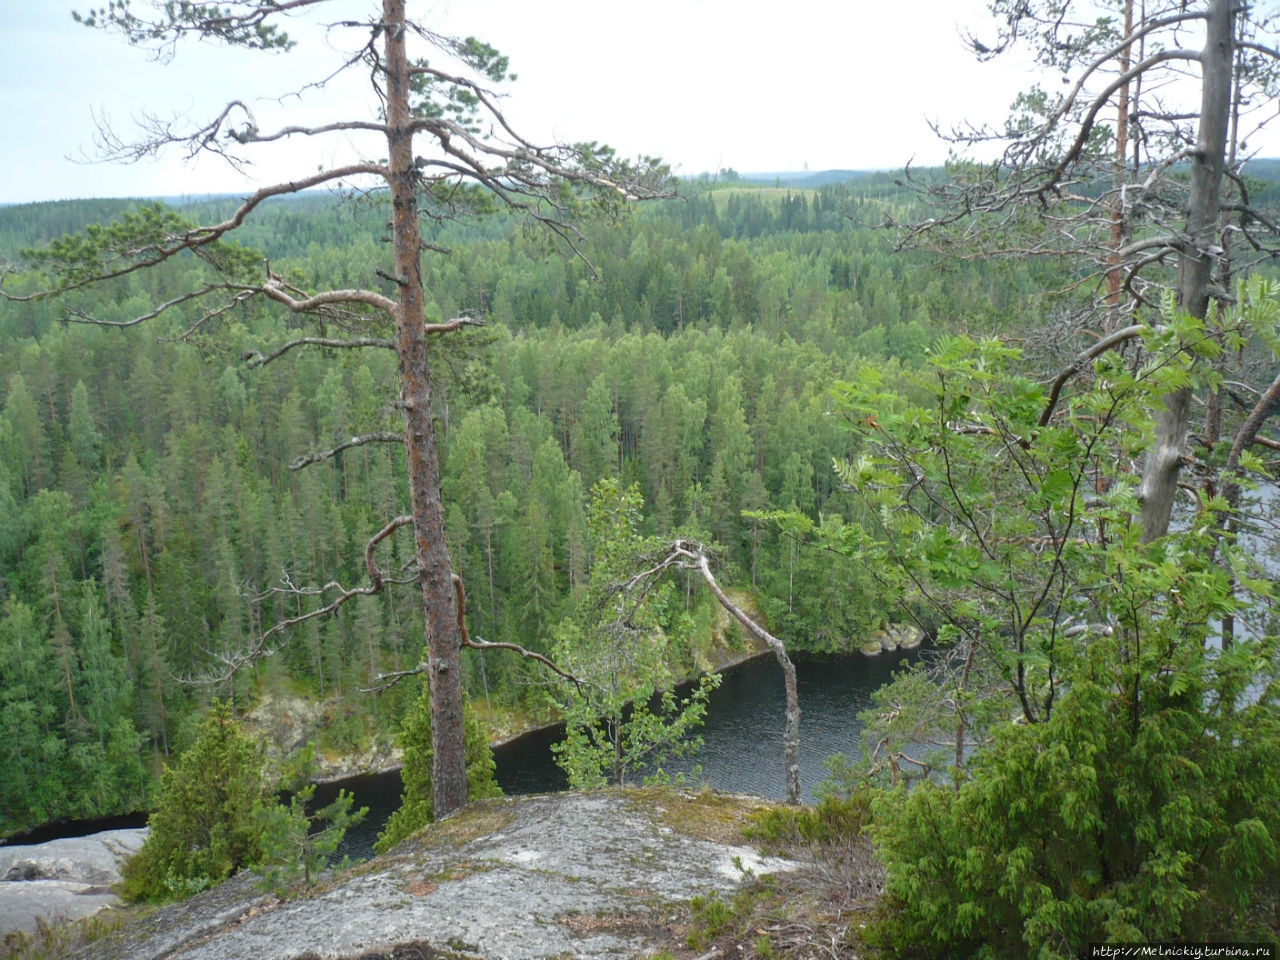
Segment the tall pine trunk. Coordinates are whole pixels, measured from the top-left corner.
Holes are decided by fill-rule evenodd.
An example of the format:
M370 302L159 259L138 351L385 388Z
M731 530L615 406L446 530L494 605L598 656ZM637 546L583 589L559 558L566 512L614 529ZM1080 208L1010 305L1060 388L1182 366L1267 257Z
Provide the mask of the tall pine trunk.
M432 727L434 812L437 820L465 806L467 797L459 635L450 558L446 541L425 318L425 299L420 260L420 240L409 91L410 69L406 51L405 0L383 0L388 138L388 178L392 207L392 225L396 278L399 285L396 346L415 542L425 609Z

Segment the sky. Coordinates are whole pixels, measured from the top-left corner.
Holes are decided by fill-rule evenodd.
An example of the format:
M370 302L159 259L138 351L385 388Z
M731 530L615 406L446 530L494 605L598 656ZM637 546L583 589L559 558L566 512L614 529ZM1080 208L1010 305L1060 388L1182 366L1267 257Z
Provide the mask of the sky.
M505 88L507 117L531 140L604 141L626 155L659 155L684 175L730 167L742 172L895 168L942 163L948 153L928 122L1001 121L1017 91L1031 82L1026 63L978 64L963 46L964 33L992 34L984 0L917 0L901 5L875 0L800 0L758 5L742 0L651 0L642 4L602 0L442 0L411 3L410 14L440 33L477 36L508 55L518 80ZM248 101L262 131L289 124L370 117L367 76L353 74L303 98L287 96L305 81L326 75L337 61L342 36L297 23L298 48L287 54L255 53L200 43L181 45L170 63L157 63L119 37L74 24L69 11L89 6L56 0L0 0L5 26L0 35L0 116L7 134L0 150L0 203L111 196L161 196L250 191L263 184L350 159L361 146L344 136L263 148L246 176L221 161L190 161L174 150L130 164L93 162L95 129L105 120L125 140L141 117L208 119L232 98ZM373 0L336 0L323 19L367 15Z

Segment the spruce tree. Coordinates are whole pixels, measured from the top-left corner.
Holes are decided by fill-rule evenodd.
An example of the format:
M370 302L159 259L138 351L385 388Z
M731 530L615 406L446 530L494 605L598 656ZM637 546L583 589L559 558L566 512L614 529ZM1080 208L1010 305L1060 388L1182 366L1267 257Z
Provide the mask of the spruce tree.
M229 702L215 701L191 747L162 774L160 802L148 822L151 832L142 849L125 865L123 895L130 900L167 900L207 888L261 859L261 820L256 812L268 802L261 745L238 728Z

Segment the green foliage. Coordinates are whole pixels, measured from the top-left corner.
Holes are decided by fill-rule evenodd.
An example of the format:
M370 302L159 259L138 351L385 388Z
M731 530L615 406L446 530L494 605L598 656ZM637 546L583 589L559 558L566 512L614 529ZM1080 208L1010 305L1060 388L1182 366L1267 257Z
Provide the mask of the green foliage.
M119 30L131 44L169 49L181 36L192 35L250 49L289 50L295 44L275 25L265 22L274 5L231 3L224 5L186 0L175 2L139 4L148 8L155 18L140 17L133 12L132 0L110 0L105 8L91 8L84 14L72 12L76 21L92 28Z
M105 225L89 224L82 233L61 237L40 248L28 248L21 251L23 257L46 272L55 286L66 289L81 286L104 276L114 276L155 262L168 249L190 246L193 253L230 280L250 276L261 266L261 255L229 241L199 239L200 232L194 223L163 202L156 202L125 213L115 222Z
M1102 638L1080 651L1061 704L1046 723L1002 727L973 763L969 779L957 789L933 784L887 794L876 809L876 835L889 877L886 893L892 912L884 934L893 944L918 944L932 955L1074 957L1091 941L1250 939L1264 932L1265 912L1280 892L1280 775L1280 726L1269 644L1216 657L1205 652L1199 635L1181 633L1180 626L1149 638L1155 649L1143 654L1134 639ZM1257 702L1240 701L1240 678L1261 667L1263 685Z
M762 924L778 919L774 915L765 920L765 912L774 904L778 889L776 878L771 875L740 886L728 901L715 891L691 899L689 905L691 912L691 929L686 939L687 945L694 950L701 951L718 939L728 934L735 937L750 936Z
M827 466L850 449L827 388L873 361L893 372L918 362L906 328L958 315L980 329L1030 307L1037 270L1023 265L921 267L921 256L889 257L874 232L850 226L912 201L884 175L792 193L741 186L645 209L581 241L602 282L582 263L549 255L508 217L428 225L427 239L459 254L423 265L440 317L482 312L491 322L483 341L468 333L440 355L465 381L438 384L449 411L441 440L451 555L467 586L472 634L550 652L562 620L575 617L588 586L591 552L582 492L604 476L640 484L640 534L666 536L685 524L714 537L725 561L751 581L757 609L800 649L847 650L886 610L865 566L798 543L779 526L741 514L792 508L818 527L856 526L861 508ZM364 542L402 506L405 491L385 444L353 448L301 472L287 469L292 459L361 434L399 430L396 413L377 400L377 385L395 377L394 359L381 351L299 352L249 372L240 358L294 338L293 319L263 304L245 303L207 323L200 347L174 343L201 315L195 300L156 318L155 338L57 321L71 311L126 323L187 292L262 270L258 254L209 249L69 295L62 310L51 301L0 304L0 592L17 613L0 630L7 662L0 675L5 770L0 832L63 816L99 816L145 806L151 778L204 705L174 678L204 671L207 657L242 647L253 630L320 605L320 598L274 595L254 606L247 598L280 583L362 582ZM302 627L236 698L279 692L333 701L325 745L338 750L394 733L415 695L406 685L375 701L357 691L379 673L414 664L425 625L413 591L394 590L344 607L329 625ZM71 283L99 269L127 268L200 223L226 220L236 204L221 198L179 209L92 200L0 208L0 247L8 257L67 233L56 277L51 255L5 278L6 293L29 293L52 278ZM379 254L373 240L387 217L384 205L307 195L264 204L237 235L300 288L353 285ZM527 665L511 657L463 652L469 695L524 713L546 707ZM708 617L672 601L666 672L688 676ZM100 665L109 649L119 697L103 696L84 657ZM387 563L405 563L404 542L386 543ZM102 616L85 617L85 586L95 594ZM126 751L123 715L142 739ZM874 329L875 349L854 343Z
M1042 385L1019 372L1020 353L1000 343L960 338L942 343L922 376L895 383L867 367L860 381L838 388L851 421L863 428L869 452L835 464L838 475L867 503L864 525L844 527L830 545L875 569L884 587L903 603L925 607L957 638L980 649L980 672L1011 691L1024 718L1032 723L1050 714L1061 684L1062 632L1099 622L1095 603L1100 551L1123 529L1133 494L1132 478L1110 475L1117 444L1126 454L1138 431L1131 423L1166 388L1170 365L1153 364L1147 376L1133 374L1107 354L1097 359L1094 386L1059 400L1049 421L1040 423L1050 401ZM1103 473L1109 475L1106 497L1093 495Z
M870 788L863 787L843 796L829 793L821 797L816 805L769 807L752 815L750 823L744 830L744 837L762 841L776 847L801 844L828 844L841 843L851 837L858 837L871 822L874 793Z
M401 806L391 815L374 846L376 853L383 853L434 820L432 781L432 766L433 758L429 688L424 678L419 698L404 718L398 741L403 753ZM474 709L468 703L464 705L464 729L468 799L473 800L502 796L494 777L496 766L483 726Z
M36 929L30 933L15 930L5 933L0 941L0 955L7 960L61 960L82 950L88 945L104 937L122 926L142 919L151 908L147 907L136 907L122 910L106 910L74 921L64 922L58 921L48 922L38 916L36 920Z
M703 896L695 897L690 901L695 927L686 940L688 945L692 950L701 950L734 926L736 917L730 904L721 898L717 891Z
M856 785L889 759L896 787L875 803L873 832L888 874L882 942L898 954L962 957L1072 957L1096 941L1248 939L1275 900L1280 838L1280 722L1274 636L1259 633L1220 650L1210 642L1220 622L1264 603L1272 590L1252 573L1255 561L1221 537L1221 499L1206 500L1179 532L1148 546L1139 542L1132 481L1114 467L1141 444L1144 411L1173 388L1212 375L1192 361L1208 339L1205 325L1169 310L1147 340L1150 357L1139 367L1108 353L1094 358L1092 378L1052 403L1044 387L1018 373L1019 355L1004 345L960 340L943 343L921 382L889 385L870 371L842 394L852 420L866 429L871 452L837 467L873 508L875 531L855 530L834 546L881 565L888 586L928 602L946 622L943 639L960 642L929 671L911 670L880 691L866 716L869 744L862 772L845 767L843 786ZM900 785L896 764L908 744L962 737L980 745L945 785L927 780L911 791ZM1238 336L1227 317L1222 328L1228 343Z
M315 747L309 746L293 759L286 789L291 793L288 804L266 804L255 811L259 821L261 859L254 869L262 874L264 887L277 890L296 883L300 873L305 886L311 886L314 875L328 866L349 828L361 822L368 813L367 807L352 811L353 797L342 789L333 802L318 811L309 812L315 789ZM339 869L348 865L345 858Z
M669 690L651 694L649 700L623 699L617 692L577 697L565 715L566 739L552 748L558 765L564 769L572 788L587 789L613 784L623 786L639 771L645 771L645 783L661 782L667 778L660 764L696 752L703 741L693 732L704 723L708 696L719 684L719 674L701 676L687 697L679 697ZM641 695L652 684L640 681L629 686ZM627 689L619 685L614 690Z
M649 778L662 778L661 764L668 758L682 757L696 750L702 741L692 733L703 723L709 694L719 685L719 675L703 675L685 698L673 693L670 648L680 642L691 620L674 605L674 590L670 582L631 595L619 586L644 565L644 557L655 549L656 541L638 536L643 503L637 483L625 486L614 478L605 478L593 485L588 515L594 558L588 591L576 618L564 620L557 637L556 660L581 682L566 687L560 705L566 726L566 739L553 747L557 762L565 771L572 786L579 788L626 784L635 773L647 767L654 768Z
M200 727L194 743L162 774L160 800L148 822L151 832L141 850L124 866L122 895L131 900L163 900L188 895L216 883L261 859L262 821L258 812L268 802L261 746L238 728L230 704L216 700Z

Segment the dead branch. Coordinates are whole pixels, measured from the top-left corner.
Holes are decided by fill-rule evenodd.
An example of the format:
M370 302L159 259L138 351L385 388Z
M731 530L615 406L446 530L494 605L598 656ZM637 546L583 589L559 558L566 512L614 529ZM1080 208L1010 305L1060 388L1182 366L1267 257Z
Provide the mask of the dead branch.
M1051 418L1058 401L1062 388L1069 379L1074 376L1087 364L1120 343L1125 342L1142 334L1148 327L1143 324L1133 324L1104 337L1079 354L1074 362L1058 374L1051 387L1049 397L1038 421L1040 427L1046 426Z
M664 550L665 557L647 570L635 575L615 588L615 592L631 593L638 589L646 593L661 575L672 569L690 570L699 573L720 604L754 636L769 646L783 671L787 706L785 715L784 738L784 776L788 803L797 804L801 802L799 775L799 708L795 669L783 643L748 615L723 592L710 569L709 554L705 546L697 541L680 539L671 542Z
M325 306L356 303L375 307L393 318L398 307L397 302L376 291L361 289L334 290L300 298L292 296L278 275L271 274L267 283L261 287L262 294L276 302L280 303L295 313L313 312Z
M246 351L241 355L249 367L258 367L271 362L294 348L302 346L314 346L349 349L371 347L392 350L396 348L393 340L378 338L359 338L351 340L339 340L330 338L302 337L288 342L265 356L260 351Z
M0 296L12 301L26 302L49 298L107 280L122 277L164 262L185 251L197 252L221 239L241 225L252 211L271 198L300 192L330 182L361 175L371 175L386 178L388 171L384 166L370 163L357 163L318 172L310 176L261 188L241 202L231 216L217 224L196 227L165 237L163 241L138 252L138 258L122 266L97 272L92 276L26 295L16 296L5 293L0 288Z
M461 316L439 323L428 323L424 325L425 332L429 334L436 334L455 331L465 326L484 326L486 321L482 318L473 318L469 316Z
M466 594L462 578L455 573L451 576L455 594L459 633L462 646L478 650L495 649L509 650L541 664L552 672L581 689L585 681L561 668L545 656L515 643L486 641L479 637L471 638L466 621ZM428 662L421 662L413 668L378 674L374 679L374 685L367 688L360 688L361 692L381 694L406 678L426 674L429 670Z
M1277 374L1268 388L1262 393L1250 414L1238 431L1231 447L1223 473L1226 478L1222 491L1227 502L1233 510L1239 499L1243 470L1239 465L1244 450L1257 442L1257 435L1263 424L1280 405L1280 374Z
M69 307L66 322L89 324L100 326L124 328L134 326L157 317L171 308L202 297L212 292L222 290L239 290L238 285L220 283L218 284L207 284L198 290L170 299L147 313L126 321L109 321L97 319L78 309ZM247 295L241 290L233 299L233 303L247 299Z
M539 663L560 677L573 683L580 689L584 684L584 680L562 669L545 656L517 644L506 642L491 642L475 636L464 641L463 646L478 650L495 649L509 650L517 653L521 656Z
M167 338L157 338L158 342L190 342L196 331L221 315L231 310L238 304L248 298L237 296L218 307L206 311L186 330L175 337Z
M380 543L401 527L412 524L412 516L400 516L391 520L367 542L365 550L365 564L370 583L365 586L345 588L335 581L316 587L295 587L286 575L280 587L274 587L254 600L259 602L282 593L294 596L324 596L337 589L338 595L322 607L279 621L257 636L249 647L223 652L210 652L211 659L221 667L217 672L208 672L196 677L180 678L182 682L199 685L213 685L226 682L240 669L274 653L268 642L274 637L301 623L332 614L355 597L376 595L382 591L388 582L412 582L418 575L400 580L387 577L376 565L375 550Z
M329 460L345 450L373 443L403 443L404 438L403 433L380 432L356 436L345 442L329 449L297 457L289 465L289 471L297 471L315 463Z
M332 123L311 127L292 125L286 126L269 134L262 134L256 129L256 124L252 124L245 130L231 133L232 138L241 144L256 143L264 143L282 139L297 135L311 137L336 132L362 130L386 135L387 131L385 124L363 121L337 121Z

